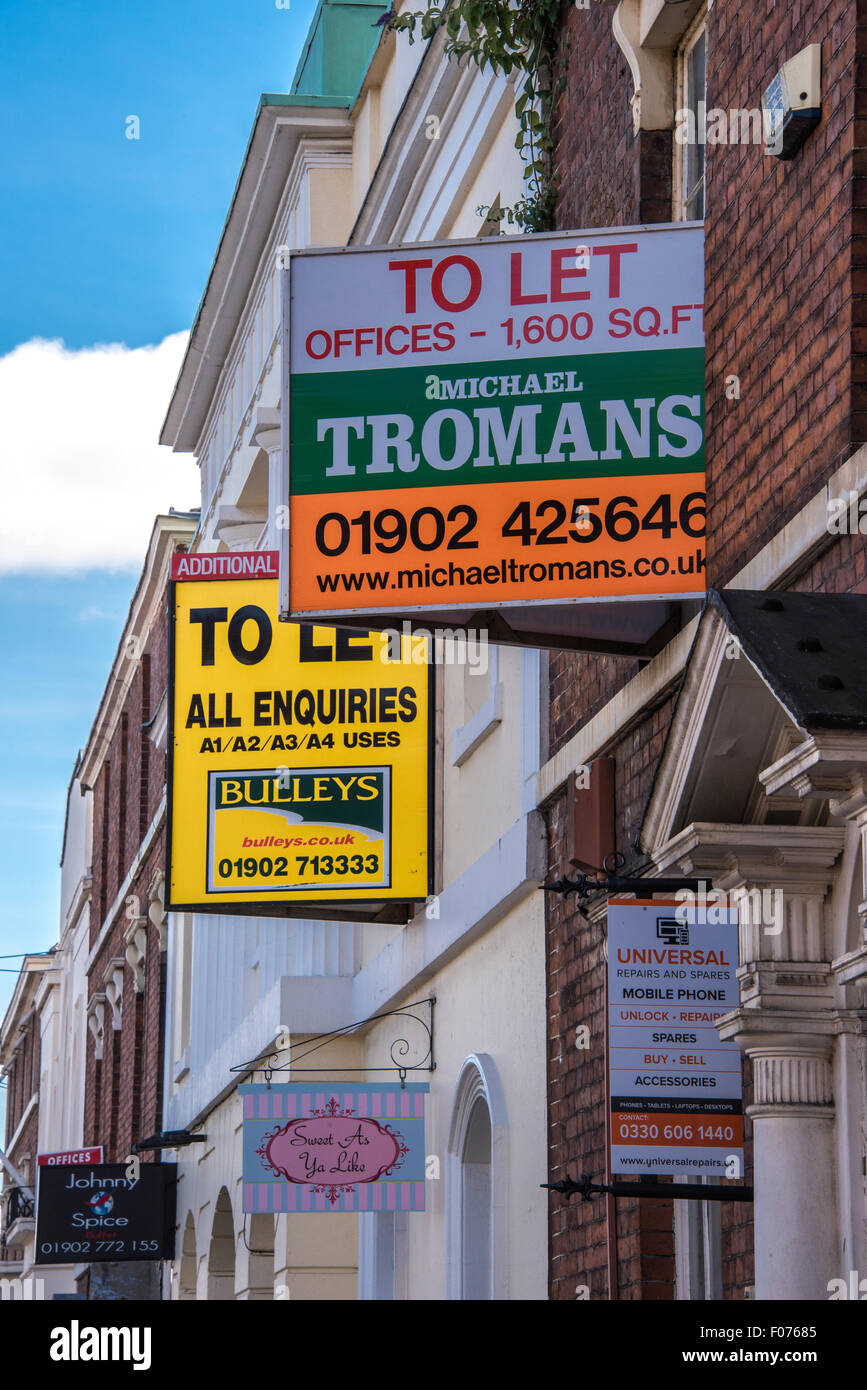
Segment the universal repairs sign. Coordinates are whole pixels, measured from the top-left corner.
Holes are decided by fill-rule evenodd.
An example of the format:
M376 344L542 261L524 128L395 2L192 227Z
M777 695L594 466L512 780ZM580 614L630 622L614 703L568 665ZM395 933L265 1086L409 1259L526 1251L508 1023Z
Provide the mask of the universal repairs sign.
M742 1055L736 1043L720 1040L716 1021L739 1005L737 909L612 899L608 906L608 994L611 1169L613 1173L692 1175L743 1178Z
M306 251L288 255L288 312L284 312L284 359L289 365L283 426L288 478L288 609L295 615L481 609L490 606L684 598L704 593L704 427L703 234L700 225L678 225L334 251Z
M132 1165L108 1164L39 1167L35 1264L67 1264L88 1261L132 1261L172 1259L174 1255L175 1204L177 1165L169 1163L139 1163L136 1178Z
M427 898L429 890L430 668L424 639L375 634L277 621L277 553L256 552L247 554L175 556L173 564L169 844L169 906L221 912L283 912L294 905L333 904L335 909Z

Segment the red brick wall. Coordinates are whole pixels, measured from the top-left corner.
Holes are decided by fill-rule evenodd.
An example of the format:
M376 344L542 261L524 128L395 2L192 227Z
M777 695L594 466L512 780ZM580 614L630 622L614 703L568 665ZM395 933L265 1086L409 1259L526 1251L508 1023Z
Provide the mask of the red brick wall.
M864 536L857 533L836 538L834 542L803 571L789 587L796 591L822 593L867 592L867 549Z
M7 1152L10 1160L16 1168L25 1184L35 1191L37 1165L39 1109L37 1104L28 1118L13 1149ZM9 1188L16 1185L9 1174L4 1171L2 1177L2 1185L4 1192L8 1192Z
M106 1161L119 1161L129 1153L133 1142L161 1128L161 1077L163 1049L161 1031L163 981L157 928L148 923L144 991L137 999L131 967L126 963L123 973L122 1027L114 1029L111 1008L106 1004L102 1064L96 1065L94 1039L89 1035L86 1071L85 1130L87 1142L106 1145ZM103 942L90 974L90 994L102 992L104 973L110 961L125 955L124 931L129 922L122 907ZM165 842L162 833L157 836L145 862L131 884L130 894L138 897L143 915L147 915L149 886L157 869L164 864Z
M867 153L860 140L867 131L867 37L853 0L811 0L794 7L761 0L746 13L737 0L717 0L709 15L708 109L758 109L762 91L784 60L810 42L822 42L824 119L793 162L765 158L760 144L728 144L707 146L706 252L708 585L723 586L818 489L867 434ZM556 224L563 228L665 220L671 216L671 136L665 131L632 135L631 74L611 32L611 11L596 5L569 11L562 33L569 44L570 78L558 106L556 163L563 179ZM558 654L552 656L552 752L588 721L638 669L633 661ZM845 565L829 557L795 587L827 586L836 567L835 588L860 587L866 574L856 546ZM579 707L563 703L562 692L579 683L586 694ZM726 398L726 378L739 377L740 399Z
M627 60L611 34L611 8L594 3L587 9L568 8L561 33L559 61L565 65L567 84L558 101L554 134L557 143L556 164L561 179L556 218L557 227L578 229L671 220L671 176L672 142L669 133L642 131L636 140L630 101L633 86Z
M708 584L723 586L816 491L867 434L867 327L864 294L867 289L867 158L861 129L867 109L867 31L857 26L858 6L850 0L807 0L794 6L758 0L747 9L736 0L717 0L709 15L708 106L725 109L759 107L761 93L783 61L811 42L822 43L823 120L796 158L785 162L763 157L761 145L721 145L708 149L706 231L706 338L708 513ZM732 373L740 378L740 400L725 399L725 378Z
M599 1183L606 1178L605 995L605 920L588 922L576 912L571 900L552 898L547 912L549 1052L549 1182L587 1174ZM673 1240L670 1203L640 1202L620 1197L611 1205L600 1195L587 1202L550 1195L550 1298L557 1300L587 1296L591 1299L672 1299L674 1288ZM566 850L566 801L561 797L548 810L550 878L562 872ZM609 1288L609 1239L614 1243L617 1289ZM576 1030L584 1024L589 1030L589 1047L576 1046Z
M723 586L809 499L867 436L867 182L867 33L853 0L806 0L794 6L761 0L746 8L733 0L717 0L709 14L708 109L759 108L762 91L784 60L812 41L823 43L823 121L796 158L786 163L765 158L759 144L707 147L706 249L708 584ZM563 32L572 42L570 81L559 105L557 162L564 179L557 211L558 227L617 225L670 218L671 135L632 137L631 76L611 33L611 9L594 6L568 12ZM603 923L588 925L567 904L548 900L551 1175L588 1172L601 1176L604 1164ZM637 673L635 661L560 653L551 654L550 749L555 752ZM617 1247L620 1297L672 1297L671 1212L658 1203L617 1204ZM607 1297L605 1202L566 1205L552 1197L551 1240L552 1297L575 1298L575 1284L587 1283L593 1297ZM671 697L604 751L616 759L616 847L635 862L635 842L672 714ZM836 538L790 582L794 589L835 592L867 589L867 556L861 536ZM753 1278L751 1209L745 1204L722 1206L725 1297L741 1298ZM567 872L563 800L548 807L551 877ZM591 1027L591 1050L584 1054L573 1047L574 1031L582 1022ZM739 377L740 400L726 399L726 377ZM747 1182L751 1176L751 1125L747 1122ZM745 1063L745 1104L751 1097L749 1065Z
M549 1127L549 1181L588 1174L596 1181L604 1181L606 1165L605 1062L605 918L588 922L575 910L574 899L550 896L547 908L547 952ZM673 1208L668 1202L618 1198L615 1212L618 1297L622 1299L672 1299L675 1295ZM590 1298L609 1298L606 1199L569 1203L552 1193L550 1211L551 1299L576 1299L576 1287L586 1285ZM607 751L615 759L615 809L616 843L626 851L636 839L673 709L673 696ZM753 1280L752 1210L747 1204L724 1203L721 1207L724 1298L740 1300ZM568 872L567 802L563 795L546 808L550 880ZM752 1126L746 1119L746 1183L752 1180ZM589 1049L576 1047L576 1030L583 1024L590 1029ZM751 1067L744 1059L744 1105L751 1103ZM581 700L580 686L575 688L573 704Z
M149 648L150 718L155 715L168 686L168 620L167 607L162 607L151 633ZM166 786L166 755L151 745L149 760L148 824L151 822L158 808Z
M104 991L105 973L111 961L126 957L124 933L130 921L129 899L137 899L139 916L148 918L149 888L165 859L164 827L158 831L109 925L105 918L140 851L144 836L158 811L165 789L165 755L151 744L146 724L157 710L167 683L167 613L162 604L122 708L114 712L116 723L104 766L96 783L93 838L94 902L98 905L91 922L91 945L106 931L90 973L90 996ZM87 1142L106 1146L106 1161L124 1160L135 1141L161 1128L164 973L157 928L148 919L144 990L136 995L132 968L124 962L121 1026L114 1029L111 1009L106 1003L102 1062L96 1062L94 1039L88 1036L85 1096L85 1134Z
M41 1059L41 1040L38 1017L32 1017L27 1022L6 1077L6 1115L4 1148L9 1151L12 1139L32 1098L39 1091ZM38 1137L38 1104L31 1113L9 1157L27 1181L32 1178L35 1167ZM3 1173L7 1187L10 1182Z
M39 1106L34 1106L12 1145L12 1141L30 1102L39 1089L41 1058L41 1037L38 1017L31 1017L26 1023L6 1073L6 1109L4 1150L21 1177L23 1183L32 1188L35 1182L38 1141ZM18 1186L5 1169L0 1169L0 1234L5 1234L9 1212L6 1200L11 1188ZM0 1246L0 1273L3 1261L19 1259L22 1254L19 1245ZM21 1011L26 1018L26 1004Z

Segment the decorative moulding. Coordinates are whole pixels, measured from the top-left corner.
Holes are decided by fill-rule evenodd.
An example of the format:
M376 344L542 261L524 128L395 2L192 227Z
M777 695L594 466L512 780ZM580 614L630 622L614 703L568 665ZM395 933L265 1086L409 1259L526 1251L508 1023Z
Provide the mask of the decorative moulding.
M145 966L147 943L147 927L148 919L145 915L132 918L124 932L124 940L126 944L126 960L130 966L133 976L134 989L136 993L143 993L145 981Z
M124 957L115 957L108 962L103 976L105 997L111 1009L113 1029L118 1030L122 1027L123 984L124 967L126 962Z
M92 996L88 1002L87 1009L87 1017L88 1027L94 1039L95 1055L96 1060L101 1060L103 1055L104 1030L106 997L104 993L99 993Z

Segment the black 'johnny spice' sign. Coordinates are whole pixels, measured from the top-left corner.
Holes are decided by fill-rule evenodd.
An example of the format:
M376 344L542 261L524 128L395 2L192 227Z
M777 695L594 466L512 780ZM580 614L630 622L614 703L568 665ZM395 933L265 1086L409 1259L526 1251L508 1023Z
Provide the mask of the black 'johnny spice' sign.
M157 1260L174 1257L174 1237L177 1164L138 1164L138 1177L127 1176L135 1170L122 1164L45 1167L38 1170L36 1264L62 1264L96 1260L115 1261Z

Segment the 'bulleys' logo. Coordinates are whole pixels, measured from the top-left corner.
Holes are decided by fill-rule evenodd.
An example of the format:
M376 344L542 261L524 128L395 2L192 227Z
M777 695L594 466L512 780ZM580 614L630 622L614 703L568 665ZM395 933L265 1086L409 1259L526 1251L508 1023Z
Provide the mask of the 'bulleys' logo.
M235 812L262 812L278 815L288 825L323 824L360 832L371 838L381 838L385 827L387 812L389 769L378 767L328 769L284 769L277 771L211 772L212 805L216 813Z
M261 808L291 806L294 810L309 804L337 806L380 799L382 794L382 777L376 773L324 772L283 771L278 773L245 775L223 774L218 777L216 789L216 805L218 809L232 806Z
M208 891L296 891L308 886L371 887L388 885L390 878L391 768L381 766L214 771L208 773L209 818Z

